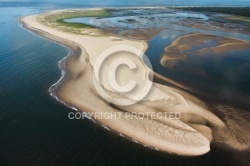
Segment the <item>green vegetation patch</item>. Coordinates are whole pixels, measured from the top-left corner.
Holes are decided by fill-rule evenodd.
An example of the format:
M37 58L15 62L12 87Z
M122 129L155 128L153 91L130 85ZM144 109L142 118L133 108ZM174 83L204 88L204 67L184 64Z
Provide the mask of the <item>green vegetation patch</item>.
M72 23L66 22L63 20L72 18L89 17L106 17L111 16L111 13L109 11L105 10L89 10L84 11L80 10L82 11L65 11L58 13L51 14L46 16L45 19L46 22L52 23L56 23L63 26L75 28L94 28L93 26L84 24L82 23Z
M250 24L250 17L240 16L224 16L222 17L230 20L238 21L249 22Z

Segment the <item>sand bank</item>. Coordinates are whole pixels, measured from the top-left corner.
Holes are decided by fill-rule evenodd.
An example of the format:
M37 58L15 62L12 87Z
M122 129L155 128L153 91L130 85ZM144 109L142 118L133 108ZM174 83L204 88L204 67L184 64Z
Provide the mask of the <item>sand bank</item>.
M192 64L188 65L187 59L193 56L200 57L205 57L214 61L214 64L227 55L236 50L242 50L250 48L250 42L237 39L208 34L194 33L196 34L192 34L180 37L174 41L171 45L165 47L164 52L161 58L161 64L165 67L171 69L183 71L198 75L204 75L204 71L199 67L199 63L193 60L192 61L197 64ZM179 62L185 62L187 65L182 64Z
M182 91L166 86L154 83L148 95L141 101L133 105L125 106L113 105L102 98L98 93L93 83L93 67L96 61L102 52L113 46L120 45L126 45L135 47L141 50L141 55L137 58L130 58L130 60L135 61L140 74L133 76L139 86L147 79L144 74L150 72L146 65L142 62L142 54L147 48L147 43L143 41L130 40L114 36L98 34L97 30L87 29L91 35L86 35L74 34L43 25L37 19L37 15L20 18L20 21L24 24L26 28L30 29L38 34L61 43L76 50L79 48L81 51L70 56L64 60L61 66L65 76L56 84L52 88L55 93L54 97L66 104L75 108L79 111L83 111L90 114L96 112L121 113L120 118L107 119L96 117L92 117L96 121L106 126L106 128L113 130L146 146L152 147L159 150L188 156L199 155L206 153L210 150L210 142L212 139L212 130L204 124L212 125L215 128L221 128L225 125L217 117L207 110L204 104L196 98ZM181 119L149 118L126 118L127 112L181 112ZM112 92L107 84L103 82L103 86L110 95L122 98L126 98L126 96L122 96L117 93ZM122 84L127 82L124 76L130 76L129 71L124 73L118 77L118 82ZM107 66L113 61L110 58L106 65Z

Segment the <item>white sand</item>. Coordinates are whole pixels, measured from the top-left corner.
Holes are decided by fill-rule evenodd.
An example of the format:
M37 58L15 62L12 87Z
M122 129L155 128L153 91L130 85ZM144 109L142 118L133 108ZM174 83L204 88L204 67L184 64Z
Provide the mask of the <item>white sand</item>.
M187 156L200 155L207 153L210 149L210 142L212 138L212 130L204 125L206 121L216 127L223 127L223 123L214 115L206 109L203 103L194 97L179 90L155 83L147 96L142 102L129 106L122 106L112 107L107 101L103 100L97 92L93 84L93 65L100 54L105 50L112 46L121 44L133 46L143 51L147 50L147 44L143 41L137 41L125 39L117 40L113 40L119 38L114 36L102 36L96 37L84 35L80 35L63 32L41 24L36 20L37 15L22 18L22 22L26 24L29 28L39 30L48 33L52 36L56 36L73 42L80 46L82 52L80 57L72 56L67 62L67 69L71 76L58 91L57 95L65 103L73 105L80 111L84 111L89 113L94 112L121 112L120 110L131 112L181 112L182 117L180 120L162 119L136 119L126 118L123 111L120 119L109 119L97 118L96 120L113 130L137 141L145 145L153 147L160 150ZM135 62L141 72L134 77L140 86L147 78L141 73L146 73L150 71L140 59ZM127 79L124 79L124 76L131 77L128 72L117 78L121 84L126 83ZM110 95L114 96L119 95L109 91ZM108 85L104 84L105 89L109 89Z

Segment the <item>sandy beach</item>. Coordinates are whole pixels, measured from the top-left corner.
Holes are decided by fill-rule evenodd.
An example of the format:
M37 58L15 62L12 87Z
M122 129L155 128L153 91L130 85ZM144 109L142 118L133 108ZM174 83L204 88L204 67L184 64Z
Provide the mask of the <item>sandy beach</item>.
M204 124L210 124L214 129L219 130L223 129L224 125L222 121L207 109L203 102L181 90L171 87L152 82L152 86L147 96L141 101L135 104L128 106L115 105L107 101L100 96L95 87L93 81L93 75L95 63L101 54L110 47L122 45L137 47L141 52L140 56L136 57L128 56L131 61L135 62L139 72L134 75L130 75L130 71L125 71L118 75L118 82L125 85L131 76L137 83L139 87L144 84L145 80L149 81L145 74L152 72L143 62L142 57L147 47L146 41L140 40L135 40L104 34L95 29L85 29L85 35L66 32L56 28L47 26L41 23L37 19L39 15L30 16L22 17L20 20L24 27L44 37L62 44L72 49L74 53L70 55L61 62L61 68L64 72L62 79L56 84L51 87L51 91L56 98L67 105L75 108L79 111L88 113L90 117L94 112L111 113L120 113L120 117L108 119L104 118L92 117L94 121L104 125L108 129L118 133L128 138L144 145L158 150L181 155L190 156L202 155L210 150L210 143L213 139L213 129ZM158 118L128 118L126 114L130 112L146 113L149 112L178 112L182 115L180 119ZM121 98L128 98L126 97L112 91L106 81L102 85L109 95ZM110 58L106 63L104 69L107 69L114 59Z

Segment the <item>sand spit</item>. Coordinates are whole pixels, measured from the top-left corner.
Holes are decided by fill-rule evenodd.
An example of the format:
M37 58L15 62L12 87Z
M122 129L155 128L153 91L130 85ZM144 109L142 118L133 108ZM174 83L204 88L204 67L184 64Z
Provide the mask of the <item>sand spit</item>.
M202 155L210 150L210 142L213 138L211 128L205 125L213 126L213 129L219 129L224 127L223 122L210 112L200 100L182 91L166 86L154 83L148 95L141 101L133 105L127 106L120 106L109 103L98 94L93 83L93 67L100 54L104 51L113 46L120 45L126 45L135 47L141 50L141 55L147 48L146 42L142 41L129 40L124 38L119 38L115 36L103 36L99 34L95 35L80 35L58 30L54 28L46 26L38 22L36 15L21 18L20 21L29 29L40 35L56 41L73 49L79 47L80 51L80 56L77 53L69 55L66 59L61 62L61 67L63 75L59 82L52 87L53 96L67 105L78 110L90 114L95 112L110 113L121 113L119 118L108 119L97 117L92 117L107 128L115 131L121 135L128 137L137 142L159 150L186 156ZM181 119L151 118L140 118L133 116L138 118L127 118L126 116L128 112L136 112L140 113L151 112L177 112L181 113ZM142 73L150 72L146 65L142 62L142 56L129 59L135 61L140 73L134 77L140 86L147 78ZM110 95L127 98L111 91L105 82L103 86ZM118 81L122 84L128 81L123 78L131 73L124 73L118 77ZM92 28L85 31L92 32ZM95 29L94 33L98 33ZM108 67L109 61L106 65Z

